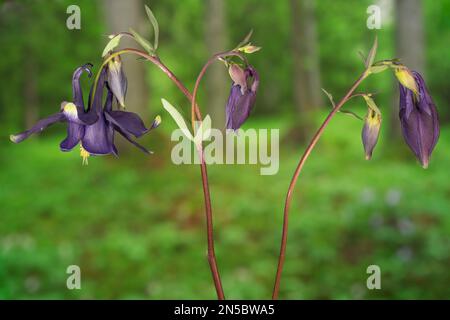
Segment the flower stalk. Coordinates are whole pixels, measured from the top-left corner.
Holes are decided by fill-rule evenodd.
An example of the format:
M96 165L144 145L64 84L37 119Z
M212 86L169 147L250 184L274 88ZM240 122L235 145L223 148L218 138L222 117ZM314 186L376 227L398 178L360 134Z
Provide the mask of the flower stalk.
M280 248L277 268L274 285L272 296L274 300L278 299L280 283L285 259L288 235L289 215L293 192L300 174L306 161L322 135L325 129L333 118L347 101L352 98L353 93L361 83L368 75L366 70L353 84L347 93L335 107L331 111L322 124L316 132L300 159L290 183L285 200L284 208L282 232L281 243Z

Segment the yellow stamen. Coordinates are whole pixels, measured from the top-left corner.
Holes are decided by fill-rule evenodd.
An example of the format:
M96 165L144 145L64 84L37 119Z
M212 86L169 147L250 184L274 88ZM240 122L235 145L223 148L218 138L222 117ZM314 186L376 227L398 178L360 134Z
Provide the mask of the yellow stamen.
M88 165L88 159L90 155L90 153L84 149L82 145L80 143L80 155L82 158L82 164L84 165Z

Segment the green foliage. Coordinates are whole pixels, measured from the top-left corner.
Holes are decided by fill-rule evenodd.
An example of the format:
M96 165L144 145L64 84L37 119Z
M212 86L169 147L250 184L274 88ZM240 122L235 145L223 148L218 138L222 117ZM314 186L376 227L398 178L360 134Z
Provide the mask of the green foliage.
M60 153L57 146L60 139L44 138L30 140L20 145L0 144L2 151L0 181L1 224L0 231L0 298L177 298L210 299L215 295L205 254L204 212L198 167L194 165L174 166L168 158L170 153L163 145L153 148L156 154L140 160L94 157L88 166L82 166L77 152ZM429 169L424 170L416 163L412 154L402 144L393 153L382 138L371 162L365 161L360 139L360 122L339 115L325 133L322 141L306 166L294 196L285 273L282 282L281 297L293 299L328 298L338 299L449 298L448 266L450 262L448 235L450 224L448 193L447 164L450 159L450 131L445 128ZM303 146L281 148L281 170L276 176L261 176L256 166L235 165L209 166L217 243L217 256L228 298L270 298L279 244L283 201L289 179ZM82 290L67 290L65 286L67 265L78 264L82 271ZM380 265L382 273L382 290L366 290L366 267L372 264ZM248 127L281 128L282 138L290 125L286 119L252 121Z
M9 134L24 127L25 85L28 76L35 78L40 118L58 111L61 100L70 100L72 71L78 66L91 61L98 69L102 50L108 41L100 1L78 0L82 15L82 30L67 31L65 10L73 1L24 0L0 2L0 45L2 49L0 99L0 186L0 298L214 298L215 294L205 256L204 208L198 166L175 166L170 163L169 133L176 126L165 116L162 125L148 140L156 154L146 159L131 149L132 158L91 158L89 166L83 168L76 151L68 154L58 152L63 127L49 129L44 137L13 146L8 139ZM389 145L386 121L372 162L365 162L360 140L361 122L339 115L327 131L305 168L294 197L286 267L282 282L281 298L449 298L448 283L450 212L447 163L450 159L450 131L445 124L429 169L422 170L404 145ZM217 255L225 289L230 298L270 298L279 243L282 208L287 185L304 146L283 143L279 175L262 177L255 166L210 166L210 173L217 242ZM255 113L247 127L280 128L284 143L290 140L287 134L293 125L293 98L292 19L289 1L226 0L228 50L253 28L252 43L264 48L250 59L262 77ZM388 22L377 32L366 29L366 7L374 1L350 1L320 0L316 7L322 85L338 100L365 67L358 57L359 50L367 54L376 33L379 41L376 60L395 58L394 25ZM146 1L159 21L159 56L189 88L193 88L196 76L210 54L204 44L205 1L191 0ZM448 119L450 95L448 88L450 21L448 17L450 0L424 1L426 40L427 83L444 121ZM151 109L160 112L162 96L185 111L185 118L189 119L189 104L160 70L143 63L148 72ZM380 93L375 98L386 120L393 106L392 93L398 88L391 73L385 72L370 77L359 90ZM382 271L382 291L368 291L365 287L366 269L369 264L378 264ZM82 291L70 291L65 288L66 269L72 263L82 267ZM353 99L347 107L357 106L365 108L362 99ZM203 106L204 94L199 94L199 104Z

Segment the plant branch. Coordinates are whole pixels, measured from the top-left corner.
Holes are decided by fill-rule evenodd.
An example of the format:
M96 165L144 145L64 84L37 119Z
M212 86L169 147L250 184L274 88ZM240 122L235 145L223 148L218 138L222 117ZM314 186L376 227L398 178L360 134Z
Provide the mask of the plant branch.
M288 231L288 223L289 213L293 192L299 176L306 161L319 140L323 132L334 116L347 101L351 98L353 93L359 85L368 75L366 70L354 83L345 96L341 100L332 110L326 118L313 137L303 154L297 166L289 186L285 201L283 220L282 233L279 257L272 297L274 300L278 298L280 282L285 259L287 241Z
M204 161L202 144L197 150L201 161L200 165L201 169L202 185L204 194L206 213L207 235L208 259L215 286L218 299L222 300L225 298L224 295L214 251L213 225L212 220L212 209L210 197L208 178L206 165ZM173 73L170 69L165 66L159 57L151 55L137 49L130 48L126 48L110 55L103 63L95 78L94 91L100 74L105 65L113 58L116 56L127 53L133 53L146 59L159 67L187 98L191 102L194 116L196 115L200 121L202 118L199 107L196 103L195 98L199 81L200 83L201 75L197 80L197 81L193 96L189 91ZM192 122L193 128L195 128L195 121Z
M204 158L202 141L197 147L197 151L200 159L200 164L201 170L203 191L204 195L207 233L207 250L208 260L214 281L218 299L222 300L225 299L219 271L215 254L214 237L213 218L210 194L207 170L207 167ZM228 56L237 56L242 57L242 55L238 52L231 51L217 54L210 58L203 67L198 76L194 88L191 103L191 121L194 137L196 128L195 125L196 116L198 121L202 120L201 113L196 102L197 93L201 80L204 76L209 66L218 59Z

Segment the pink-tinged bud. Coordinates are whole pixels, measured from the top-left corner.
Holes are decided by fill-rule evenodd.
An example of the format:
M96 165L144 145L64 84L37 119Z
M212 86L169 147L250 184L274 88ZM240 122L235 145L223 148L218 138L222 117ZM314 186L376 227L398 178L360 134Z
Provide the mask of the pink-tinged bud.
M368 108L368 113L367 113L362 131L362 140L364 148L366 160L370 160L372 156L373 151L377 143L380 131L381 123L382 122L381 115L370 108Z
M237 65L235 64L231 64L229 68L229 72L230 76L234 83L235 84L240 86L241 93L244 94L247 89L247 79L245 71Z
M256 70L249 65L244 72L245 79L245 83L251 83L243 93L242 88L239 84L234 83L231 88L230 95L226 107L226 129L238 130L249 116L255 102L259 81L259 76Z

